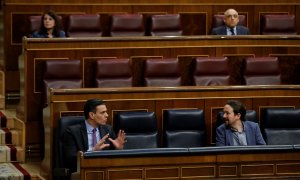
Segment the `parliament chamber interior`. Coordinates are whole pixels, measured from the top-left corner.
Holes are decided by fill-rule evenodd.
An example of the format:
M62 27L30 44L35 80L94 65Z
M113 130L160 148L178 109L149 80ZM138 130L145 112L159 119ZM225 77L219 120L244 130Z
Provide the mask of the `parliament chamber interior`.
M240 0L202 0L197 2L192 0L146 0L142 1L126 0L43 0L1 0L2 37L2 56L0 60L0 123L1 127L0 164L0 178L44 180L73 179L92 180L117 179L300 179L300 0ZM71 174L65 166L62 137L65 130L68 126L84 122L83 109L84 103L91 98L103 99L107 107L108 118L106 122L116 130L125 129L127 142L122 150L107 150L91 152L78 152L77 172ZM223 108L228 100L238 100L246 106L246 120L258 123L266 145L248 146L216 146L216 128L224 123ZM33 38L32 33L40 29L42 13L48 10L52 10L57 13L67 37L57 38ZM211 35L213 27L224 26L224 11L230 8L236 9L239 14L239 25L249 28L251 35Z

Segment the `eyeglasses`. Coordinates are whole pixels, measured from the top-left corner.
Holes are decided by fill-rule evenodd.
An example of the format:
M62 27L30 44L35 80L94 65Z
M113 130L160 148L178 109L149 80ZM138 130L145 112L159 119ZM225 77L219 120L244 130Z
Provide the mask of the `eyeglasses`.
M227 18L232 18L230 17L237 18L238 18L238 14L229 14L224 16Z

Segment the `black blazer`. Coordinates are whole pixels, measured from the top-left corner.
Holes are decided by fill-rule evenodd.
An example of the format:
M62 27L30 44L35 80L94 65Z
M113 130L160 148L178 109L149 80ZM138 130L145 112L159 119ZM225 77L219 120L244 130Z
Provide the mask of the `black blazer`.
M82 123L71 126L67 128L63 136L63 143L64 161L67 169L68 167L70 171L70 173L78 171L77 170L77 155L78 151L82 151L84 152L88 150L88 140L87 129L84 121ZM115 139L116 137L111 125L104 125L99 127L99 130L101 137L105 136L108 132L110 138ZM109 140L105 142L111 146L107 149L114 149L114 147Z
M227 35L227 33L226 26L218 26L220 27L213 28L212 33L212 35ZM250 35L250 32L248 28L247 27L238 25L239 26L236 26L237 35Z

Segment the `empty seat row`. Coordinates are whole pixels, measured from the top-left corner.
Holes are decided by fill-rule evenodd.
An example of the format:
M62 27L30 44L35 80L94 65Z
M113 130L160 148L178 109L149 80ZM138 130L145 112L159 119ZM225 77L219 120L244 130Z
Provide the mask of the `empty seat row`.
M82 66L80 60L50 60L45 62L42 89L43 103L46 107L48 100L48 94L49 88L62 89L79 88L83 88ZM233 85L231 82L231 78L227 57L198 57L194 59L192 66L192 78L193 85L200 86L216 86ZM98 59L95 66L94 87L104 88L113 87L133 87L133 72L131 62L129 59L119 58L113 59ZM143 86L170 87L182 86L182 74L180 64L178 58L167 58L163 59L148 59L144 61L143 78ZM245 85L277 85L281 84L281 74L277 57L262 57L258 58L247 58L245 68L244 75Z
M50 60L45 62L45 65L43 79L43 97L44 103L46 106L49 87L58 89L67 88L83 88L82 68L80 60ZM192 79L193 85L200 86L209 86L232 85L231 80L230 68L228 64L228 57L196 57L192 64ZM114 59L100 59L96 60L94 80L94 87L133 87L133 72L131 62L129 59L123 58L116 58ZM178 58L166 58L164 59L148 59L144 61L143 78L143 86L170 87L183 86L181 67ZM277 57L262 57L258 58L247 58L245 62L245 69L243 74L246 85L277 85L281 84L281 74Z
M112 37L121 36L179 36L183 35L182 19L180 14L167 14L151 15L147 17L142 14L112 14L109 21L106 24L101 21L101 14L73 14L75 15L70 15L65 18L64 29L68 37L85 37L114 36ZM261 28L260 33L265 35L280 34L287 34L289 35L296 34L296 24L295 15L279 14L266 14L261 16ZM36 31L40 26L41 16L29 16L30 32ZM212 28L224 25L224 15L217 14L213 16ZM239 25L247 26L247 17L244 15L239 15Z

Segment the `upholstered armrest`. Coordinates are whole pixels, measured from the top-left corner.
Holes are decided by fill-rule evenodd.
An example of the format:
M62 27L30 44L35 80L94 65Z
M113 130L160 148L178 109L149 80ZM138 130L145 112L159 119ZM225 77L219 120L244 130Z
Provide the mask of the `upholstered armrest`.
M189 148L189 152L192 154L203 153L218 153L222 154L227 153L243 153L241 152L247 153L262 152L266 151L270 152L279 151L294 150L294 147L291 145L258 145L256 146L230 146L212 147L205 147Z
M236 153L243 153L266 152L285 151L289 150L292 151L295 149L293 145L261 145L257 146L232 146L212 147L208 147L186 148L159 148L141 149L137 149L115 150L105 150L94 152L85 152L83 155L85 159L88 158L106 157L137 156L165 156L188 155L193 155L201 153L212 154ZM296 148L300 149L300 145Z
M171 156L177 155L188 154L188 148L150 148L148 149L134 149L114 150L105 150L94 152L85 152L84 154L84 158L89 158L104 157L108 157L133 156L152 156L150 155L156 156L160 156L160 155L164 156L173 155Z

